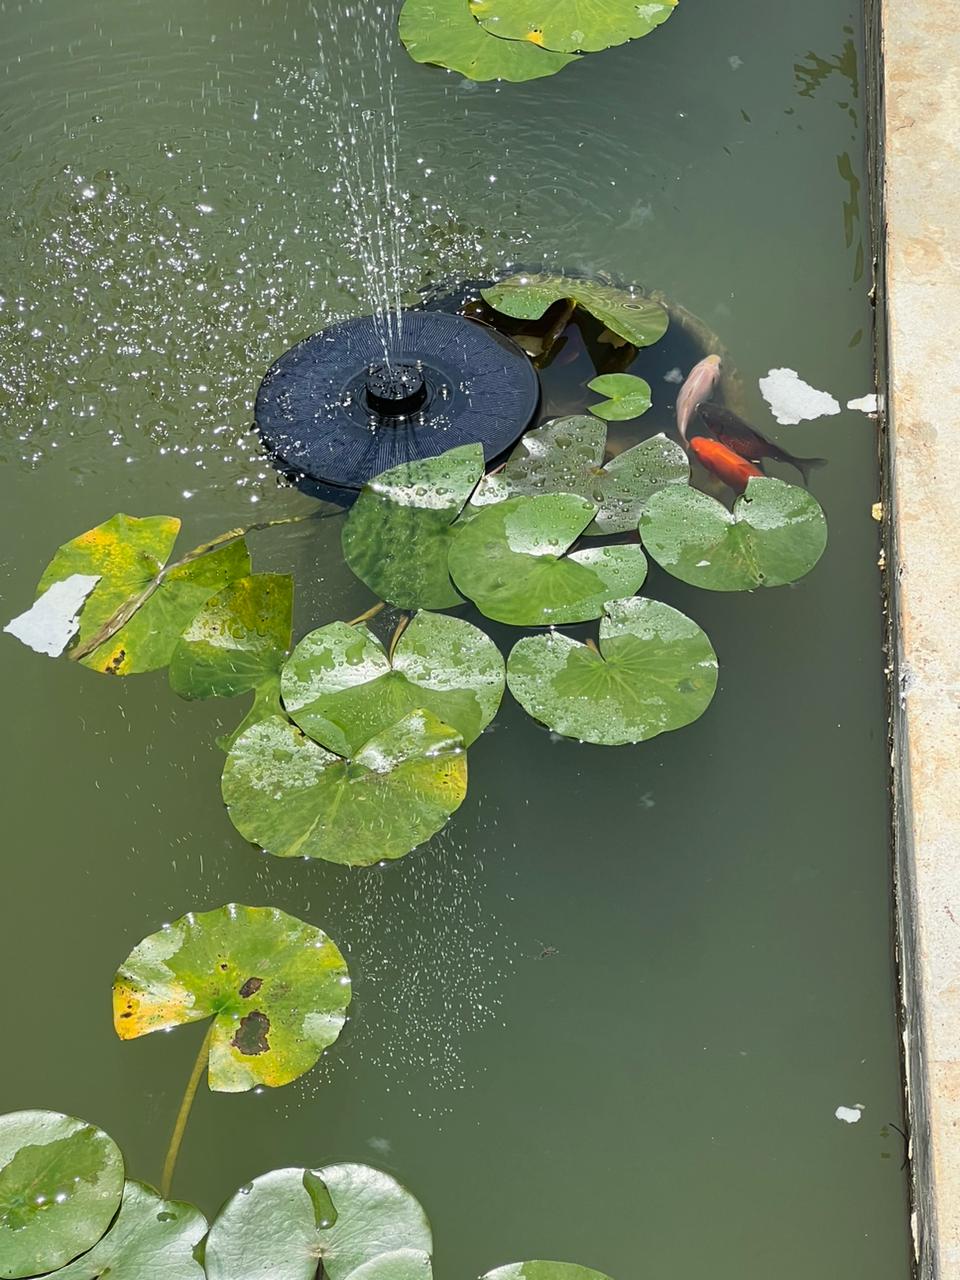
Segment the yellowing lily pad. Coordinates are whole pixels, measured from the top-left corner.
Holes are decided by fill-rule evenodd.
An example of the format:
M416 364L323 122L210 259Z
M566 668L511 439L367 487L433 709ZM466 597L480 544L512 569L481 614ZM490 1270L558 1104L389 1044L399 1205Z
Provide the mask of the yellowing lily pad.
M243 538L237 538L205 554L184 557L184 562L165 567L180 528L180 520L166 516L139 518L119 514L60 547L40 579L36 593L42 597L52 585L82 574L99 578L84 602L74 640L67 652L92 669L108 674L125 675L153 670L167 664L180 634L203 604L229 582L250 572L249 554Z
M228 1201L212 1225L206 1246L205 1258L208 1280L236 1280L240 1277L261 1276L276 1280L315 1280L319 1259L326 1280L431 1280L432 1232L422 1208L410 1193L386 1173L363 1165L341 1164L313 1170L294 1168L273 1171L257 1178Z
M540 319L553 304L563 299L572 301L599 321L610 331L634 346L643 347L657 342L666 332L668 325L668 313L662 305L638 292L574 278L541 274L519 274L481 291L483 299L497 311L514 318L531 320Z
M515 41L531 41L549 50L572 52L598 51L645 36L668 18L675 8L676 0L665 3L639 3L635 0L471 0L471 9L487 30L499 37Z
M539 48L533 43L498 41L472 16L466 0L406 0L400 14L399 24L400 38L414 61L450 68L475 81L500 80L520 82L552 75L576 59L572 56L550 52Z
M510 691L530 715L559 734L600 745L635 743L689 724L703 714L712 699L717 685L717 658L708 638L695 622L670 606L650 599L632 598L609 603L600 625L599 650L557 632L520 639L507 660Z
M342 758L317 745L294 725L277 716L250 727L233 745L223 771L222 792L231 820L244 837L278 857L314 857L346 865L363 866L403 856L442 828L466 795L467 767L462 737L429 712L418 709L370 740L350 759Z
M0 1276L7 1280L53 1271L93 1246L104 1234L119 1206L124 1184L124 1168L121 1153L110 1137L100 1129L75 1118L49 1111L30 1110L0 1115Z
M827 527L823 511L814 497L806 490L776 479L753 477L731 512L720 502L690 487L676 486L653 495L640 517L639 527L643 543L656 562L670 574L692 585L716 591L735 591L783 585L800 579L814 567L827 545Z
M483 446L475 444L456 447L437 457L405 464L388 470L365 485L346 522L341 539L348 566L377 596L403 609L443 609L462 603L446 567L452 526L484 471Z
M459 589L488 617L517 626L539 626L580 622L599 617L607 601L636 593L646 576L646 560L639 545L596 547L565 554L598 513L595 504L574 494L548 494L535 497L518 497L483 508L459 528L450 551L450 571Z
M208 1068L210 1089L227 1092L245 1091L257 1085L283 1086L307 1071L340 1034L350 999L350 979L342 954L322 930L275 909L231 904L213 911L189 914L140 942L117 972L113 990L114 1022L118 1036L128 1039L213 1017Z
M495 644L482 631L461 619L422 611L405 627L390 658L381 642L365 627L336 622L316 630L300 641L284 668L282 678L283 703L288 713L313 740L342 756L354 755L364 744L418 708L425 708L460 734L467 746L474 741L496 714L504 689L504 661Z
M572 493L595 503L598 509L593 521L584 531L585 535L603 535L635 530L644 504L655 491L667 484L688 483L690 471L687 457L680 445L660 434L639 443L604 464L607 427L590 416L582 415L555 419L521 437L505 465L498 471L483 478L474 493L468 511L516 496L535 496L546 493Z

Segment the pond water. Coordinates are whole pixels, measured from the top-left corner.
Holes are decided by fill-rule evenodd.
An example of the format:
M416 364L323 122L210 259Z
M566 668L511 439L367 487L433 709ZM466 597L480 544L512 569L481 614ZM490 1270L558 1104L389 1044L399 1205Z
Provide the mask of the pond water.
M121 1143L133 1175L155 1182L200 1028L120 1044L110 1027L110 980L134 943L169 919L228 901L276 905L326 928L349 956L356 996L347 1032L316 1070L285 1090L198 1098L174 1188L210 1213L241 1183L273 1166L358 1160L388 1168L420 1197L434 1225L438 1274L470 1276L517 1257L576 1259L621 1280L643 1275L904 1280L909 1258L893 957L878 525L876 424L850 411L778 433L786 448L830 459L812 480L830 522L830 547L816 570L794 588L726 596L694 591L653 568L648 591L691 614L709 633L721 661L720 691L694 727L617 751L554 740L510 701L471 752L469 798L442 834L395 866L361 872L258 855L231 826L219 801L217 734L241 717L233 705L179 703L161 674L111 682L4 641L2 767L7 786L4 1110L46 1106L98 1121ZM0 503L3 617L21 612L55 546L116 512L182 514L185 547L235 524L309 511L311 498L277 484L248 430L261 373L293 340L368 306L336 160L344 97L375 101L395 74L405 291L494 276L512 261L615 276L665 291L718 332L742 373L750 421L773 429L757 380L784 365L845 403L872 390L869 228L864 224L861 13L826 0L788 7L686 0L660 32L527 85L480 85L409 61L388 23L345 4L293 0L0 0ZM338 520L280 528L255 538L256 565L297 575L297 632L363 611L371 597L341 562ZM665 425L676 389L654 363L655 415L641 435ZM860 1107L858 1124L837 1120L837 1107Z

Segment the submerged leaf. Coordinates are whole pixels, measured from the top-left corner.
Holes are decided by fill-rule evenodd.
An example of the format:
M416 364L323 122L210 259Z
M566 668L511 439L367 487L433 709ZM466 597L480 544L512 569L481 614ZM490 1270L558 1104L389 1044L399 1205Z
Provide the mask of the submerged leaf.
M149 1187L139 1182L126 1181L119 1214L108 1232L90 1251L56 1274L56 1280L98 1280L101 1276L114 1280L204 1280L204 1270L195 1257L195 1249L208 1230L206 1219L200 1211L187 1203L165 1200Z
M521 639L508 659L508 683L511 692L529 714L559 734L593 743L611 746L639 742L693 722L707 709L717 685L717 658L707 636L689 617L658 601L635 598L610 602L600 625L600 652L557 632Z
M508 278L487 289L481 290L483 299L497 311L514 318L539 320L553 304L562 299L570 300L590 314L612 332L634 346L643 347L657 342L668 329L668 313L662 305L638 292L574 278L541 274L523 274Z
M805 490L770 477L750 478L744 495L736 501L732 514L723 504L696 490L682 486L670 487L653 496L642 514L639 526L643 543L653 558L670 574L689 584L716 591L750 590L760 586L773 587L793 582L807 574L819 560L827 543L826 519L816 499Z
M61 656L79 629L79 615L88 596L100 580L99 575L73 574L61 581L55 582L37 598L30 609L11 620L3 629L36 652L55 657Z
M256 574L240 578L212 598L197 613L177 643L171 658L169 676L172 689L185 700L235 696L253 690L254 703L241 725L226 743L227 747L249 726L281 710L279 691L280 671L291 642L293 595L293 579L290 575Z
M537 48L535 44L498 41L472 16L466 0L406 0L400 13L399 26L400 37L411 57L417 62L434 64L454 70L475 81L499 79L520 82L552 75L576 59L572 56L554 53Z
M48 1111L30 1110L0 1115L0 1278L29 1277L61 1267L95 1244L105 1232L120 1203L124 1182L122 1154L109 1136L100 1129L75 1118Z
M498 649L482 631L461 619L421 611L404 629L390 658L379 640L365 627L336 622L312 632L300 641L284 668L282 678L283 702L288 713L315 741L342 756L351 756L368 741L418 708L425 708L460 734L469 746L495 716L504 690L504 661Z
M639 545L598 547L564 554L595 517L597 509L593 502L572 494L549 494L535 497L518 497L483 508L459 528L450 552L450 571L458 587L490 618L515 625L534 626L579 622L599 617L606 601L634 594L646 576L646 560Z
M594 418L583 415L556 419L524 434L501 470L483 478L474 493L469 510L517 496L534 496L546 493L571 493L596 503L598 510L594 521L583 531L587 536L635 531L641 510L652 493L667 484L688 482L689 465L682 447L661 433L628 449L603 466L607 428Z
M647 35L670 16L677 1L640 3L635 0L471 0L471 10L488 30L499 37L514 41L532 41L550 50L573 52L599 51Z
M432 1243L431 1229L421 1206L409 1192L387 1174L363 1165L341 1164L315 1170L296 1168L276 1170L255 1179L228 1201L212 1225L206 1247L206 1270L209 1280L233 1280L262 1277L272 1280L315 1280L320 1260L325 1280L430 1280Z
M117 972L113 990L114 1022L118 1035L125 1040L212 1017L214 1021L207 1070L211 1090L238 1093L258 1085L281 1086L304 1074L339 1036L350 999L349 975L343 956L323 931L276 909L228 905L213 911L189 914L140 942Z
M586 1267L569 1263L545 1261L529 1261L520 1263L507 1264L487 1273L481 1280L610 1280L604 1274Z
M321 748L296 727L278 716L263 721L245 732L232 747L223 772L222 793L233 824L250 841L279 857L313 857L354 866L402 857L442 828L466 795L467 767L462 737L427 711L417 710L369 741L349 761Z
M625 421L640 417L652 406L650 386L644 379L625 373L614 373L598 376L587 384L589 389L609 398L605 401L590 407L590 413L607 421Z
M483 473L484 459L481 444L459 446L437 457L409 463L388 470L365 485L344 526L342 538L344 553L350 568L377 596L403 609L439 609L458 605L462 600L450 580L447 563L452 526Z

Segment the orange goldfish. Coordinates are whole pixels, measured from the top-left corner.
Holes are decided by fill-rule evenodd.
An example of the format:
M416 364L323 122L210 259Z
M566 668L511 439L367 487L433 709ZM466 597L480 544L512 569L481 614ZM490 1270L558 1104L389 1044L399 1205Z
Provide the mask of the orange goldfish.
M750 478L765 474L757 466L717 441L702 437L695 437L690 442L690 449L701 464L716 475L726 484L739 493L744 491Z

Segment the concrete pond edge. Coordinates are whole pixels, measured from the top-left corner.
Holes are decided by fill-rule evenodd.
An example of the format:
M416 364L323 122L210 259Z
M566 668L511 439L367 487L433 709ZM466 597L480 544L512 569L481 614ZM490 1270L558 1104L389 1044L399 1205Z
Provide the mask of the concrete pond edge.
M916 1269L919 1280L960 1280L960 488L955 441L960 439L960 95L960 30L955 9L939 0L926 7L895 0L866 0L871 132L870 171L876 253L878 387L885 407L883 444L894 815L897 934L911 1163L912 1220Z

